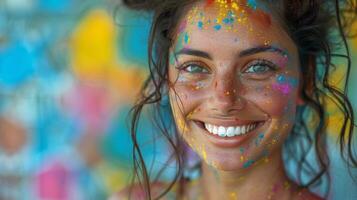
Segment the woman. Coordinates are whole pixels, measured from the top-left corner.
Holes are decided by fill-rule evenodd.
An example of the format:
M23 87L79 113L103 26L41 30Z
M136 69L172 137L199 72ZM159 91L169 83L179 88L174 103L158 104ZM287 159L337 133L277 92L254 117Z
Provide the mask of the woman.
M330 59L334 56L345 57L349 62L349 53L342 24L347 25L341 18L339 1L299 0L272 0L268 1L242 0L187 0L183 1L169 0L162 1L124 0L125 4L131 8L151 11L154 13L149 46L149 56L150 76L142 90L141 96L133 109L131 134L134 144L134 173L139 183L120 193L120 197L129 196L134 199L322 199L308 190L312 186L317 183L326 172L328 165L328 156L326 152L326 129L328 119L326 101L331 100L343 115L340 133L341 150L353 166L357 165L356 158L352 155L353 111L345 92L332 85L330 71L333 66ZM149 105L154 107L153 120L171 145L178 169L175 179L170 183L163 183L151 177L142 156L142 149L137 138L137 126L142 110ZM195 181L188 180L184 175L188 160L186 144L199 155L202 161L198 166L201 176ZM298 167L295 181L288 176L283 164L290 160L295 160ZM314 169L305 157L311 147L316 152L318 170ZM173 116L177 131L173 131L166 119L168 113ZM332 51L338 45L343 45L344 54L336 54ZM339 40L331 41L333 31L339 33ZM348 61L346 83L343 88L347 87L350 64ZM283 147L287 154L285 161L282 155ZM302 178L304 173L308 173L308 179Z

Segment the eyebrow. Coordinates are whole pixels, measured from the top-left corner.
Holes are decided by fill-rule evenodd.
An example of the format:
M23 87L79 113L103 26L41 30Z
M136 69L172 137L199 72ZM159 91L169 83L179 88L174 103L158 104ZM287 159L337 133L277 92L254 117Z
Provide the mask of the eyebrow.
M175 53L176 56L184 54L185 55L189 55L201 57L206 58L212 60L212 58L210 54L206 52L199 50L187 48L184 48L179 51Z
M282 55L283 56L287 56L287 52L285 51L280 48L274 46L270 46L262 45L264 46L259 46L251 48L244 50L239 53L239 57L242 57L251 55L263 52L276 52Z
M269 46L264 45L255 47L247 49L246 49L242 51L238 54L239 57L243 57L247 56L252 55L263 52L276 52L282 55L283 56L287 56L287 52L283 50L280 48L273 46ZM205 58L212 60L212 56L208 53L207 52L195 49L188 48L184 48L179 51L175 53L175 56L182 55L188 55L200 57Z

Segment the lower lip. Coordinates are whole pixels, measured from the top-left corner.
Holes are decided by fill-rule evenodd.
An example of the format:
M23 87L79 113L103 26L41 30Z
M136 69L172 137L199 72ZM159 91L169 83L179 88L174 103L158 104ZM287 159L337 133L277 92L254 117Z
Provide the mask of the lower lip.
M247 140L251 137L253 137L258 133L260 128L266 124L266 120L265 122L259 124L256 128L249 132L242 135L239 135L231 137L221 137L217 135L215 135L209 132L204 128L203 129L200 125L199 127L204 130L204 131L208 137L207 137L209 141L213 144L218 147L225 148L232 148L240 146Z

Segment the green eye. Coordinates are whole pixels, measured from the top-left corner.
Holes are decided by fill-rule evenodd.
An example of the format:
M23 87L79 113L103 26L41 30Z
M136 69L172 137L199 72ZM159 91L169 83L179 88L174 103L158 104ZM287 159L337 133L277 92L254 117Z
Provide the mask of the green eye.
M255 65L250 67L244 72L251 73L264 73L270 70L270 68L268 66L264 65Z
M182 69L183 70L186 72L194 74L200 73L202 74L206 74L210 72L206 69L206 68L199 65L199 64L192 63L190 64L185 65Z
M264 74L271 71L275 71L275 65L272 63L268 61L264 60L257 60L259 61L255 61L251 64L249 66L244 72L245 73L255 74L259 75L260 74Z

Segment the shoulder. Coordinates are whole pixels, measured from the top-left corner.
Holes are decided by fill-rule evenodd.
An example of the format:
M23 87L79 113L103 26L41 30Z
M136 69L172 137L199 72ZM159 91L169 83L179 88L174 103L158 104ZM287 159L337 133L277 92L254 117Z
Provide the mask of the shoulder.
M111 196L108 200L127 200L129 199L129 195L131 195L131 199L140 200L145 200L145 191L139 184L135 184L137 185L129 186L116 193ZM168 184L161 182L156 182L151 184L151 193L154 195L158 195L165 190L168 186Z

